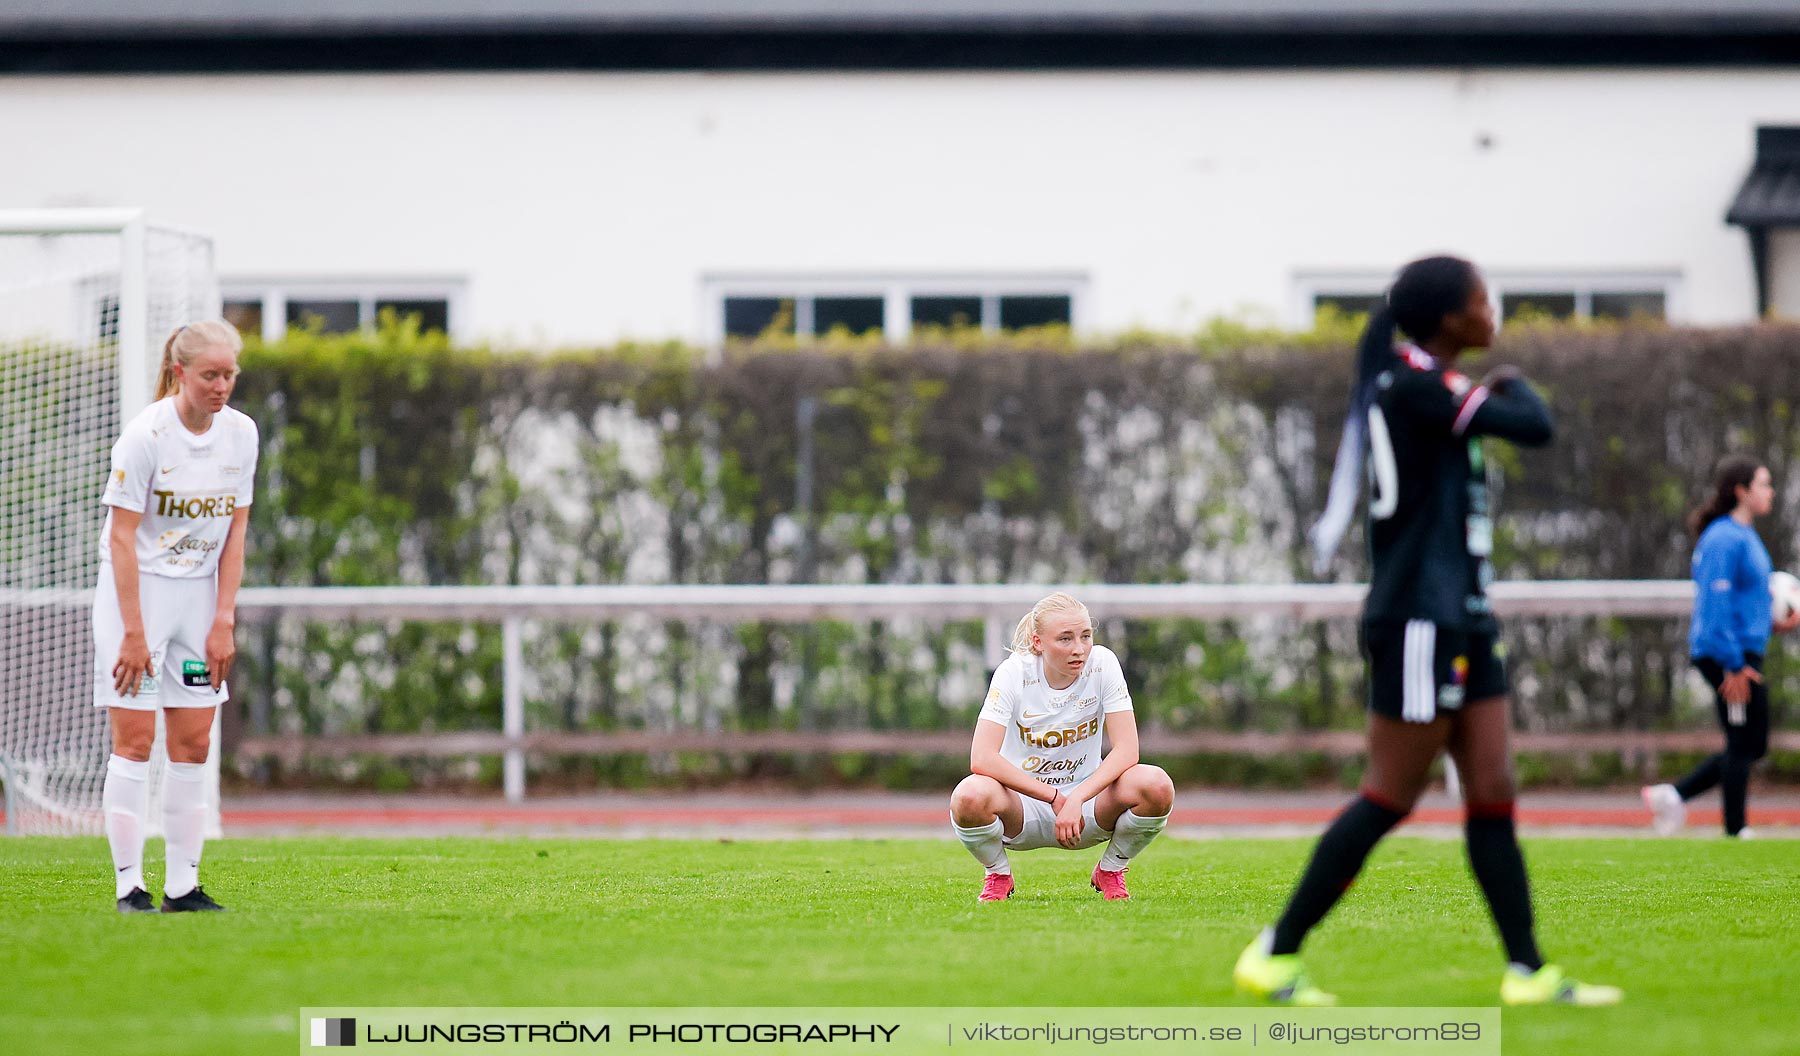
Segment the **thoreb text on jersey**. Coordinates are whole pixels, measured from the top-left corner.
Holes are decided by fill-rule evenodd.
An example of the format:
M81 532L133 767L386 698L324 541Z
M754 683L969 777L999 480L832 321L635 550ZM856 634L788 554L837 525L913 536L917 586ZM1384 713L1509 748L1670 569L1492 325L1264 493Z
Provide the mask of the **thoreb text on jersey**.
M192 519L230 516L236 511L235 495L211 496L178 496L172 491L153 491L157 501L156 515L167 517L184 517Z
M1094 735L1099 729L1100 719L1097 717L1076 726L1050 730L1041 735L1036 734L1031 727L1020 724L1017 728L1021 738L1026 744L1040 748L1056 748L1080 742Z

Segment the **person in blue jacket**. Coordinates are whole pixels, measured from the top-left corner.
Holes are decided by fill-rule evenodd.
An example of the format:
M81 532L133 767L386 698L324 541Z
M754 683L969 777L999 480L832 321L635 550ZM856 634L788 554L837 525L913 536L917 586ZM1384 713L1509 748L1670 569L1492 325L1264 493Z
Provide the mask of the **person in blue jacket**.
M1685 824L1686 802L1716 786L1722 786L1724 830L1729 837L1753 836L1746 824L1747 787L1751 766L1767 752L1770 717L1768 694L1762 678L1765 648L1772 631L1785 632L1800 624L1800 612L1775 625L1772 620L1770 590L1771 558L1751 523L1771 510L1775 495L1769 470L1754 459L1735 454L1724 459L1715 470L1712 498L1689 515L1688 528L1697 540L1691 563L1697 593L1689 639L1691 660L1714 689L1716 710L1726 738L1725 750L1709 757L1678 782L1644 787L1642 794L1657 831L1669 836Z

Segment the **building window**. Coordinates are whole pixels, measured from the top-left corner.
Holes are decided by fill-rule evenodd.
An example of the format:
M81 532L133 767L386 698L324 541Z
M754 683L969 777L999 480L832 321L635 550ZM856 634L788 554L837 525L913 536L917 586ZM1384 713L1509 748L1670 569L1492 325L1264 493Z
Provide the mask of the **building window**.
M1503 322L1511 322L1521 318L1565 320L1575 318L1578 297L1573 292L1528 290L1502 292L1500 296L1501 316Z
M927 275L888 277L714 277L705 281L705 299L712 306L712 321L707 334L709 341L748 340L769 333L800 336L873 335L898 343L920 330L973 328L992 333L1048 325L1079 326L1087 282L1084 276L955 277Z
M859 296L809 296L803 294L789 297L728 296L723 299L724 337L748 340L768 334L825 336L834 333L861 336L871 333L879 335L886 332L886 303L883 297Z
M819 297L813 299L813 316L811 332L821 335L842 331L856 337L872 332L880 334L885 332L885 300L881 297Z
M1560 290L1508 290L1500 294L1502 320L1508 322L1519 318L1586 319L1617 321L1645 320L1661 321L1667 318L1667 293L1662 289L1611 289L1601 290L1577 286Z
M927 327L950 329L981 327L983 319L983 299L979 296L912 296L909 301L912 327L916 329Z
M375 300L374 308L377 321L390 311L400 317L419 316L421 330L449 333L450 302L448 298L433 298L429 299L407 298L383 299Z
M1660 320L1667 319L1666 295L1662 290L1646 291L1596 292L1591 295L1591 316L1597 319L1618 320L1629 320L1637 318Z
M751 339L770 332L790 335L795 333L795 302L793 298L759 297L729 297L724 300L724 327L727 337Z
M1680 276L1674 273L1569 275L1512 273L1500 271L1486 274L1491 298L1503 322L1534 319L1667 320L1680 286ZM1359 275L1304 275L1297 277L1295 325L1305 328L1315 325L1319 311L1328 308L1347 315L1366 314L1379 304L1390 277L1371 273Z
M1376 307L1383 302L1381 294L1332 292L1322 292L1312 296L1312 308L1313 314L1329 309L1346 316L1365 315L1372 313Z
M356 300L287 300L286 305L286 322L289 327L315 328L325 333L338 334L355 331L362 325L360 303Z
M227 280L223 285L225 318L245 334L259 334L267 341L279 340L290 327L316 327L324 333L345 333L374 328L390 312L400 317L417 316L423 331L438 331L454 336L462 285L452 280L411 281Z
M1011 330L1050 325L1070 325L1072 310L1071 300L1068 296L1002 296L999 300L1000 329Z
M1073 293L1011 294L994 293L983 296L928 294L908 297L909 316L906 327L911 330L978 328L988 332L1011 331L1049 325L1074 326L1076 297Z

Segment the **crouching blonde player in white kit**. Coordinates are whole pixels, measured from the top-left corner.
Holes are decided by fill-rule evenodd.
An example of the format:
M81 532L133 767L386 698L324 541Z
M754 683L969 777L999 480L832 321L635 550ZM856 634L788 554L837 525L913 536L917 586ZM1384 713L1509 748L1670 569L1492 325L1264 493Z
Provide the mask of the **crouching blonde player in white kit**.
M205 321L180 328L164 346L155 402L131 420L114 446L104 500L110 511L100 543L102 567L92 615L95 644L95 705L109 709L113 744L101 794L121 913L154 912L142 875L148 772L157 709L164 714L168 762L163 785L163 823L168 851L162 912L223 909L197 885L207 807L204 773L215 707L227 699L226 679L234 657L235 601L243 573L246 528L258 451L258 431L252 419L226 406L238 375L239 335L225 322Z
M1174 799L1172 781L1161 768L1139 762L1137 726L1119 660L1108 648L1094 645L1091 621L1084 605L1061 592L1040 600L1017 626L1010 656L997 669L978 722L971 753L971 776L961 782L952 795L952 821L958 837L987 872L979 901L1001 901L1015 891L1007 851L1059 845L1072 850L1109 843L1090 880L1107 901L1129 898L1123 876L1129 862L1163 830ZM1113 748L1101 759L1101 724Z

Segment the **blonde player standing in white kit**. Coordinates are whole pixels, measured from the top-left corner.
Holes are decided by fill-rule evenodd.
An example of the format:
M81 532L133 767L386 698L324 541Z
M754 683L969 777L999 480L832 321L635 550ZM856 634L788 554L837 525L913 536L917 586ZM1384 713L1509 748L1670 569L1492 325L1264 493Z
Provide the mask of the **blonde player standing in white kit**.
M104 500L110 511L99 545L102 567L93 607L95 704L109 709L113 741L101 798L116 877L117 908L121 913L155 912L143 878L149 761L159 707L164 715L168 759L162 799L167 862L162 913L223 909L197 885L207 808L204 772L215 708L227 699L226 679L234 657L235 600L243 575L246 530L258 449L258 431L252 419L226 406L238 375L239 335L227 322L205 321L180 328L165 342L154 403L131 420L114 446Z
M1071 850L1109 843L1091 877L1091 884L1109 901L1129 898L1123 877L1129 863L1163 830L1173 803L1173 784L1163 769L1139 762L1138 736L1131 700L1117 656L1093 642L1092 624L1085 606L1067 594L1056 593L1040 600L1016 627L1011 655L997 668L972 741L971 776L959 783L952 796L952 822L959 839L987 872L979 901L1002 901L1015 891L1007 851L1060 845ZM1102 725L1113 747L1101 758Z

